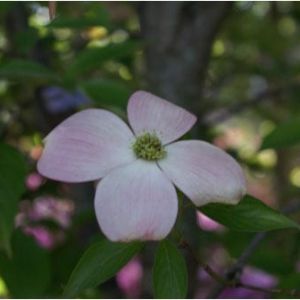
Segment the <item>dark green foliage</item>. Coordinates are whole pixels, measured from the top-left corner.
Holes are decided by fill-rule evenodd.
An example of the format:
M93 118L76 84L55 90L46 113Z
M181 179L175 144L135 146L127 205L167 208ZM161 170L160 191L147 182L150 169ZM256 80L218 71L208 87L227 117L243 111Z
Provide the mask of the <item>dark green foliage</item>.
M138 47L138 43L131 41L127 41L125 42L116 44L112 44L99 48L100 47L92 48L88 48L83 51L75 57L72 63L67 70L67 76L75 76L82 75L87 72L93 70L99 69L105 61L110 60L117 60L124 57L132 55L133 51L135 51Z
M41 249L31 237L26 236L19 231L15 231L12 240L12 254L10 258L2 252L0 252L0 272L11 294L12 298L38 298L43 296L50 282L50 260L48 255L45 250Z
M238 205L216 204L212 203L201 207L200 210L208 216L229 228L233 230L242 231L255 232L286 228L293 228L300 229L299 225L284 215L268 206L261 201L250 196L245 196Z
M132 92L131 88L127 86L124 82L115 80L107 79L103 79L101 80L95 80L85 81L80 84L81 87L92 100L94 100L95 105L100 106L125 108L129 97Z
M109 279L136 254L137 254L143 245L139 243L114 243L107 240L103 240L92 245L83 255L72 273L64 292L64 295L69 298L77 295L81 291L88 288L93 288Z
M155 256L155 260L153 270L153 285L155 298L170 299L174 299L185 298L187 294L188 284L188 279L186 263L184 258L174 244L167 240L160 242L160 243Z
M0 248L6 249L6 251L10 252L10 237L12 233L14 226L14 219L17 212L18 202L20 197L24 191L24 185L26 170L26 165L23 157L17 150L10 146L2 143L0 143Z
M21 60L13 60L3 65L0 65L0 77L9 79L14 80L25 80L23 79L41 82L46 81L54 82L60 81L58 77L54 72L39 64L33 61Z
M300 142L300 119L299 117L297 118L293 118L284 123L280 124L269 134L264 138L261 147L261 149L273 148L277 149L284 148L290 146L298 145Z

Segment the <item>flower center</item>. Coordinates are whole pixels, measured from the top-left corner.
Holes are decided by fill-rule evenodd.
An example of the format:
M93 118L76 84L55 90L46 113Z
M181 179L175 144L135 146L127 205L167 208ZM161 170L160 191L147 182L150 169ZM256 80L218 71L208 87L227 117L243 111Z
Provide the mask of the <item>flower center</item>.
M162 144L158 137L154 134L146 133L136 138L136 140L133 145L133 150L136 156L139 158L146 160L151 160L149 161L161 159L165 157L166 153Z

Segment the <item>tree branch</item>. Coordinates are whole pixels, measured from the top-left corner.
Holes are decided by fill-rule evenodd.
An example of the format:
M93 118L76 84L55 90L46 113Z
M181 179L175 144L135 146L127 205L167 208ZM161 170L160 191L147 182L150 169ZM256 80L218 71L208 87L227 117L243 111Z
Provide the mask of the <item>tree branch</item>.
M209 2L153 2L143 2L140 6L139 12L141 23L141 31L146 43L145 51L147 70L147 77L150 89L155 93L176 103L193 109L196 105L198 114L203 112L204 107L200 107L201 103L201 93L203 81L204 81L209 60L211 47L221 23L230 10L232 3L228 2L219 3Z
M253 253L259 245L262 240L266 237L267 233L266 232L262 232L257 234L256 234L244 251L238 259L235 264L230 267L225 273L225 281L238 282L241 275L244 267ZM228 285L223 282L218 282L218 283L214 289L207 298L217 298L221 293Z
M209 113L204 117L202 122L206 125L213 125L218 124L225 121L230 118L236 114L241 112L249 108L254 107L259 104L266 101L272 101L277 98L282 92L290 88L299 87L300 83L299 80L293 80L286 85L278 86L280 87L269 88L263 91L256 96L245 101L236 103L231 106L227 108L220 109L213 112Z
M241 282L240 277L245 266L253 253L259 245L262 240L267 236L267 232L260 232L255 235L236 262L226 271L224 276L220 275L215 271L207 264L203 262L199 256L195 253L193 249L187 241L183 239L179 242L181 247L187 249L193 258L207 273L207 274L217 282L217 286L215 288L210 294L207 298L217 298L226 287L241 288L269 293L285 293L291 296L300 296L300 291L295 289L290 290L288 289L267 289L249 284ZM282 213L288 214L295 213L300 211L300 205L299 201L294 201L296 202L291 203L286 207L282 209Z
M260 232L255 235L236 262L236 263L231 266L225 273L225 279L222 283L220 280L215 288L207 298L217 298L221 293L228 285L227 282L235 282L234 286L238 286L250 289L248 288L251 286L244 284L242 284L239 279L245 266L249 260L254 251L256 250L260 243L264 240L268 233L269 232ZM286 207L282 209L282 213L288 214L297 213L300 209L300 205L299 201L295 201ZM291 291L289 289L288 293L294 295L295 291ZM280 289L277 293L284 291ZM300 291L296 291L298 293ZM252 288L253 290L253 285Z
M56 15L56 5L57 7L56 1L49 1L48 4L49 18L51 22L55 17Z
M291 289L269 289L249 284L241 282L240 280L234 279L230 279L226 277L222 277L207 264L203 263L199 257L195 253L192 248L187 241L183 240L180 245L189 251L191 255L198 264L217 282L222 286L222 290L220 290L218 294L214 295L213 293L207 297L210 298L218 297L225 287L236 288L242 288L254 291L257 291L266 293L271 294L278 293L285 293L290 296L300 296L300 291L295 289L289 290Z

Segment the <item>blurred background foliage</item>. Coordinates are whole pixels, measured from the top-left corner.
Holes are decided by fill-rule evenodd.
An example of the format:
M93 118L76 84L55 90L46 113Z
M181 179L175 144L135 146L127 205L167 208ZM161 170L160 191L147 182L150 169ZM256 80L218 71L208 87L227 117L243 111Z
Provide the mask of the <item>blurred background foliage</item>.
M58 2L56 19L49 23L47 2L0 2L0 243L0 297L21 297L50 298L60 297L71 271L88 245L102 236L93 213L93 184L64 184L45 179L36 173L36 162L42 152L42 140L53 127L75 111L88 107L106 108L125 118L128 96L137 89L156 90L147 79L149 65L145 62L145 50L149 42L142 33L139 12L143 4L127 2ZM209 63L204 81L198 84L204 87L193 101L201 103L201 111L195 111L199 117L199 128L194 134L196 138L207 140L229 152L241 162L247 175L249 193L276 208L281 208L291 201L300 201L300 158L299 154L300 130L300 38L300 5L296 2L244 2L233 2L211 43ZM243 276L251 283L263 283L265 287L295 288L300 286L300 235L295 229L270 233L253 254ZM200 213L187 209L182 228L203 259L222 273L234 262L252 238L253 234L235 232L224 228ZM84 298L152 297L151 272L155 243L149 243L146 248L113 278L98 288L86 290L79 295ZM207 297L216 284L187 256L189 275L189 297ZM267 295L240 289L227 288L222 297L254 298ZM194 110L194 105L182 98L181 105ZM279 293L272 297L287 296Z

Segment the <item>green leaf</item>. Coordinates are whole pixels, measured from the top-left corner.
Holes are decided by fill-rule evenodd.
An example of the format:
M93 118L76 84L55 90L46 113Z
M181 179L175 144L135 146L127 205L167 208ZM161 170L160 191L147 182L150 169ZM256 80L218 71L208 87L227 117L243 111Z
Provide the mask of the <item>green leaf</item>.
M105 27L109 25L109 19L107 14L103 11L103 13L100 17L94 18L96 17L90 18L88 17L76 18L64 16L59 16L55 18L52 22L47 25L47 27L52 28L62 28L79 29L83 29L88 27L101 26L105 26Z
M279 125L264 138L261 147L261 149L273 148L277 149L295 145L300 144L300 117L289 120L288 122L283 123Z
M50 258L48 253L43 249L41 249L31 237L25 235L19 231L15 231L12 240L12 258L8 258L4 253L0 253L0 276L3 278L12 298L42 298L43 294L49 285L50 281Z
M284 274L284 276L283 277L281 273L281 276L279 286L280 288L287 289L294 289L295 287L299 287L300 283L300 273L298 272L291 272L288 274Z
M268 206L261 201L251 196L247 195L236 205L231 205L215 203L212 203L199 208L204 214L231 229L237 231L256 232L287 228L295 228L300 229L299 225L284 215Z
M80 16L69 16L65 14L58 15L46 26L49 28L57 28L80 29L84 29L88 27L101 26L110 27L111 25L109 13L106 7L100 3L96 3L98 4L94 8L90 5L88 11L86 6L84 10L83 9L84 14Z
M14 227L14 219L17 212L17 207L18 201L25 189L24 185L26 172L26 166L25 161L23 157L17 150L10 146L5 144L0 144L0 248L4 248L8 253L10 249L10 237Z
M84 289L89 288L93 288L109 279L115 275L117 271L121 268L141 249L142 245L141 243L115 243L107 240L103 240L94 244L84 253L71 275L64 292L64 295L69 298L74 296Z
M12 60L0 66L0 78L6 78L8 79L24 81L24 77L27 80L48 81L57 81L58 78L57 75L47 68L33 61L23 60Z
M155 257L155 261L153 271L153 280L154 294L155 298L159 298L168 299L173 298L177 299L186 297L188 286L188 280L187 269L185 261L182 255L175 246L170 241L164 240L160 244Z
M132 92L130 88L127 85L120 81L114 80L105 79L101 80L94 80L83 82L81 85L82 88L90 98L94 100L95 104L102 106L110 106L125 107L127 103L129 97Z
M38 35L38 31L35 29L31 27L30 27L23 30L16 32L16 34L14 40L14 44L17 49L18 53L22 54L22 55L26 56L30 53L31 49L33 49L37 42L39 37Z
M132 41L126 41L126 42L114 44L110 44L104 47L94 48L88 48L84 50L75 58L73 62L69 67L67 76L71 77L80 74L84 73L91 70L94 70L100 67L105 61L110 60L115 60L132 55L137 48L138 44Z

